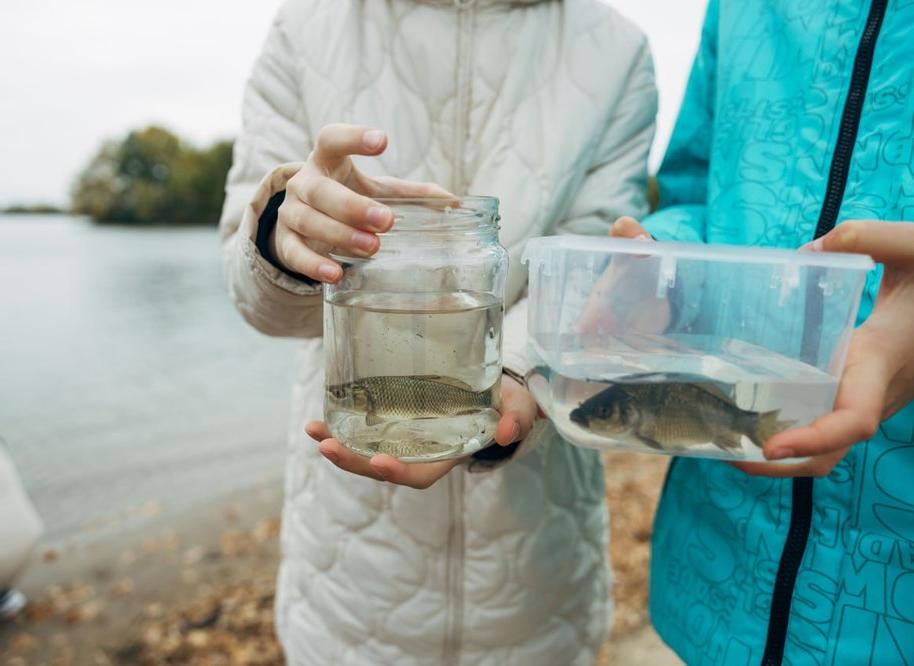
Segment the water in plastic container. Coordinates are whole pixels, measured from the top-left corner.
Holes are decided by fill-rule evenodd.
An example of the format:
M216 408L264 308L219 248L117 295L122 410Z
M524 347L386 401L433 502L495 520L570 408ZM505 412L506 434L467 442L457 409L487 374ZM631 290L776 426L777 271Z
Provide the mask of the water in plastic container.
M441 293L367 293L355 291L339 294L325 304L325 343L328 347L325 416L332 433L356 452L368 456L384 452L406 462L430 461L468 455L492 443L499 418L500 366L502 303L490 294L467 292Z
M582 446L594 448L620 448L643 452L743 460L762 459L761 447L769 437L789 427L808 424L833 406L838 380L812 366L745 343L730 341L719 346L718 353L675 356L660 353L640 358L635 367L612 355L568 354L554 371L540 359L528 377L530 388L563 437Z

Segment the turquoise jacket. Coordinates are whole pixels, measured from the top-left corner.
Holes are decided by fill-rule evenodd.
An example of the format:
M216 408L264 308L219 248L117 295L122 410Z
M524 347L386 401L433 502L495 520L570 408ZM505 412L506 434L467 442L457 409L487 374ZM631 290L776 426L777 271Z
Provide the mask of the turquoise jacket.
M659 178L662 208L645 223L659 239L796 248L846 219L914 220L914 0L711 0L682 108ZM656 518L651 569L651 618L661 637L689 664L914 665L914 403L883 424L872 441L860 444L825 478L794 480L750 477L722 462L681 458L672 463ZM872 309L881 275L875 270L866 284L860 324Z

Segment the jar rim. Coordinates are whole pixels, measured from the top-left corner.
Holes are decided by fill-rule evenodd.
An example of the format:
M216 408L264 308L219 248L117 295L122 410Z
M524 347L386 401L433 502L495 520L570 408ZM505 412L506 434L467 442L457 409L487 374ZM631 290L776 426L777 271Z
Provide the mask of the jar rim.
M490 196L466 196L453 198L435 197L381 197L374 200L391 208L394 216L394 222L391 230L376 234L383 239L378 254L382 254L386 241L394 248L404 245L431 248L462 239L494 239L496 243L499 229L498 198ZM331 259L352 264L363 264L374 261L378 255L367 257L355 257L350 252L334 247L328 252Z
M383 197L373 199L392 210L394 221L392 228L379 236L383 236L420 231L424 233L439 231L444 232L479 231L498 228L498 198L490 196L464 196L460 197Z

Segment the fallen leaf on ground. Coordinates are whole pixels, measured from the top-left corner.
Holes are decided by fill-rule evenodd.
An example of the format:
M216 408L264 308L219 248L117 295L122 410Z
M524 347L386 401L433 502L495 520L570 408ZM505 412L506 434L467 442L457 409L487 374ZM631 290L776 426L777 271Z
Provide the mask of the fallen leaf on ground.
M26 608L24 614L27 621L32 622L41 622L48 619L54 615L54 609L51 603L44 601L39 602L31 602Z
M130 595L134 590L134 582L130 579L123 579L111 586L111 595L117 598L122 598Z
M277 538L279 534L280 526L280 522L279 518L274 517L260 521L253 532L254 538L261 543Z
M37 644L36 640L31 634L22 633L15 636L12 641L11 645L13 652L20 655L28 653L34 650Z

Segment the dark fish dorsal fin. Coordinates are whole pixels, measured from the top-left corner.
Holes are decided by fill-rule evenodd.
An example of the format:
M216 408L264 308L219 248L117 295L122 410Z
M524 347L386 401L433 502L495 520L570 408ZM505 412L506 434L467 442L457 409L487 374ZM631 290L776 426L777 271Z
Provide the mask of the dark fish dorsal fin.
M654 373L642 373L629 375L611 380L612 384L635 384L654 383L683 384L693 386L731 405L735 405L734 398L724 390L720 384L713 381L706 376L687 373L669 373L658 372Z
M437 375L416 375L414 376L410 376L410 379L432 382L448 386L475 393L476 391L471 386L460 380L455 378Z
M693 384L695 387L704 391L730 405L736 406L735 399L718 385L713 383L709 383L705 377L705 382Z

